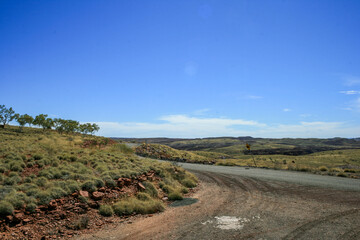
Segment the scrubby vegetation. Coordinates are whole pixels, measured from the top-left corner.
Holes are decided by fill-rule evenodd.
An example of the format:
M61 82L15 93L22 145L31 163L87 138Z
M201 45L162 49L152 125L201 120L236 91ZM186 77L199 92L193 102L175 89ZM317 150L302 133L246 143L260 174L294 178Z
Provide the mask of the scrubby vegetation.
M44 131L40 129L24 127L19 131L18 127L8 126L0 131L0 218L14 213L15 210L31 214L46 206L57 205L56 200L74 197L79 204L88 204L95 199L99 199L100 203L99 213L104 216L110 216L114 213L120 216L135 213L153 213L165 209L161 199L176 192L180 197L196 184L197 180L193 175L178 167L169 163L163 163L147 158L140 158L134 154L134 150L130 147L107 138L78 134L60 134L53 130ZM82 228L84 224L81 218L78 223L73 225L73 229ZM117 191L118 195L111 195L113 191ZM205 159L199 155L199 159Z
M182 162L209 162L209 160L206 156L202 156L198 154L187 151L177 150L167 146L158 144L148 144L144 143L137 147L136 148L136 154L146 157L148 157L157 159L161 159L177 161Z

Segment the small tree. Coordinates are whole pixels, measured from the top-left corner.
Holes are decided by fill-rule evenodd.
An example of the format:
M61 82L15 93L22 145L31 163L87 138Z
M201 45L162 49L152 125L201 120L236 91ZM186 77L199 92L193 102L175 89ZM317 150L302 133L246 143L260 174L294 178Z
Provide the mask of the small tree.
M8 110L5 106L6 105L0 105L0 122L2 123L1 128L5 128L6 124L12 121L16 116L15 111L14 111L11 106Z
M16 114L16 117L15 118L17 122L18 122L20 126L20 129L21 131L27 122L25 116L23 115Z
M50 117L49 119L47 114L38 114L40 115L36 116L33 122L34 124L39 126L43 128L43 131L47 130L45 129L50 129L54 126L54 122Z
M41 127L43 126L48 115L46 114L40 114L36 116L33 122L33 124L38 126Z
M89 124L80 124L78 128L78 131L83 134L88 134L88 126L87 125Z
M58 131L61 135L65 130L65 126L64 128L65 122L66 120L59 118L55 118L53 122L54 122L54 126L56 131Z
M30 125L28 126L31 127L32 123L33 125L34 118L31 116L27 114L23 114L25 115L22 115L25 120L26 124Z
M74 120L65 120L64 128L65 132L69 133L73 133L78 130L79 124L79 122Z
M91 124L91 128L89 125L89 131L92 135L93 134L98 131L99 131L100 128L97 124L93 123L95 124Z

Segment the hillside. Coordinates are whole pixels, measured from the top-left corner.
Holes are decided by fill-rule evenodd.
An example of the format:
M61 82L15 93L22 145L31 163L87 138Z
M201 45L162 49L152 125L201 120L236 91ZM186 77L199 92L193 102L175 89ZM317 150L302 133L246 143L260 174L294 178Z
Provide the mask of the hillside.
M325 139L309 138L306 139L302 138L285 138L281 139L259 138L253 138L248 136L246 137L228 137L188 139L164 138L113 138L114 140L138 143L150 143L166 145L179 150L196 151L206 151L222 153L234 156L248 154L248 150L247 152L244 144L249 143L251 146L252 154L257 155L271 155L275 154L292 155L296 156L325 151L333 150L356 149L360 149L360 142L358 139L336 138Z
M25 128L21 130L17 127L8 126L0 131L0 239L39 239L43 236L48 236L65 238L73 236L78 230L91 228L96 229L109 220L116 221L121 217L137 213L144 214L162 211L169 200L181 199L183 195L196 185L196 179L193 175L174 165L136 156L133 149L124 144L119 143L107 138L78 134L60 134L52 130L45 130L33 128Z
M245 143L239 144L238 139L231 138L211 139L183 140L178 142L172 141L167 146L158 144L148 144L144 143L137 146L135 151L139 155L159 159L193 163L201 163L231 166L258 167L285 170L302 171L325 175L329 175L343 177L360 178L360 149L356 148L358 146L356 141L349 139L292 139L280 140L276 143L269 139L251 139L251 151L246 150ZM179 143L189 146L193 149L196 144L203 146L212 146L209 148L202 148L202 151L181 150L169 147ZM331 147L324 147L325 144L332 144ZM338 149L334 146L334 142L339 145ZM285 143L289 144L286 149ZM222 147L227 144L229 147ZM294 145L290 145L291 141Z

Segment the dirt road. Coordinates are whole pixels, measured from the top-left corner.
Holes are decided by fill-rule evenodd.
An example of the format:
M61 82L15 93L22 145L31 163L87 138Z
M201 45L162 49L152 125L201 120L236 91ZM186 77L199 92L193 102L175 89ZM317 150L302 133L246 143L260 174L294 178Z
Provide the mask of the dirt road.
M360 239L360 191L347 191L331 188L295 184L288 181L278 181L261 178L255 178L241 174L226 174L219 172L204 171L200 168L192 171L197 175L201 183L198 190L193 197L199 199L197 203L191 205L174 208L170 207L163 213L148 217L141 217L134 220L131 224L127 223L92 234L83 236L79 239L89 239L93 240L106 239ZM347 185L360 184L360 181L351 182Z

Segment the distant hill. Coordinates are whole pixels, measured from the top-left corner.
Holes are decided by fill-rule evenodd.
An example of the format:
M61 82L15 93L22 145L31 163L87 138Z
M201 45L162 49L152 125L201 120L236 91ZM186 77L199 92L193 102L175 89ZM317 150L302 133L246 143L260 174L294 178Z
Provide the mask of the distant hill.
M254 138L250 136L243 136L239 137L221 137L199 138L190 139L178 138L113 138L114 140L121 141L139 143L153 143L166 145L179 150L196 151L207 151L223 153L231 155L248 154L244 145L248 142L251 146L252 154L257 155L261 155L265 154L269 155L273 154L294 155L303 155L318 152L331 150L354 149L360 148L360 138L355 138L351 139L345 138L331 138L327 139L309 138L284 138L280 139L264 138Z

